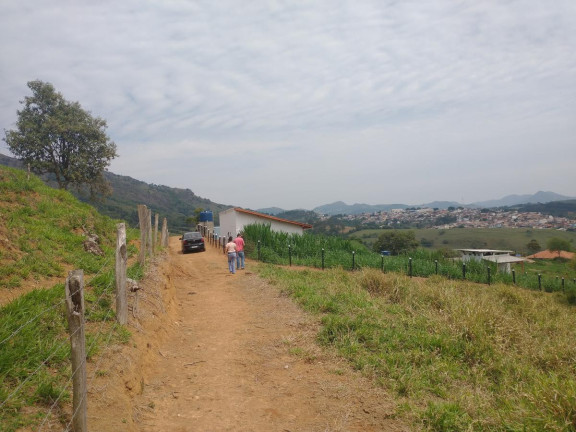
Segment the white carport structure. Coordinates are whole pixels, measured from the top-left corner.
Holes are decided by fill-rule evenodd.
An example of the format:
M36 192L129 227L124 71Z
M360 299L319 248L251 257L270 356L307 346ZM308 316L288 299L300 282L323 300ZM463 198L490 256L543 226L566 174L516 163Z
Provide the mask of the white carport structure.
M511 264L522 262L523 263L526 259L510 255L515 251L509 250L476 249L455 249L462 254L461 260L465 262L472 260L479 261L483 260L497 263L498 272L511 273Z
M455 249L460 252L462 256L462 261L466 262L472 260L480 261L484 259L488 256L509 256L515 251L509 250L504 250L482 249Z
M220 227L220 236L231 236L235 237L238 233L242 232L245 226L253 224L266 224L270 225L272 231L283 232L291 234L297 234L302 235L305 229L309 229L313 226L308 224L279 218L245 209L234 207L219 213Z
M493 262L497 264L498 272L505 273L511 273L511 264L523 263L527 260L525 258L508 255L492 255L483 257L483 260Z

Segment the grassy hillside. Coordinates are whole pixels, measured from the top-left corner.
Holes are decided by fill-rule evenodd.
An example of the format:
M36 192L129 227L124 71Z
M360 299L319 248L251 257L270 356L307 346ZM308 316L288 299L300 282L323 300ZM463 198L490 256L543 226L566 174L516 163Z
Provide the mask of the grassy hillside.
M88 272L93 272L99 269L105 261L106 257L86 253L83 248L83 242L87 233L97 234L100 238L102 247L106 252L110 252L115 243L115 221L100 215L93 207L81 203L69 193L46 186L37 176L31 176L29 180L23 171L0 166L0 237L2 244L0 251L0 258L2 265L0 269L0 288L16 288L27 282L53 277L65 277L65 270L74 267L84 268Z
M68 269L84 269L88 351L88 359L92 358L105 343L126 342L129 338L127 331L114 323L114 264L116 229L116 221L101 215L93 207L80 202L69 193L48 187L34 175L28 178L22 170L0 167L0 301L0 349L0 430L10 432L24 428L36 430L49 408L58 421L65 425L69 420L69 408L71 396L69 339L64 306L64 284ZM98 235L103 255L94 255L84 250L83 243L87 232ZM132 265L128 277L138 279L143 272L139 265ZM129 242L137 237L137 233L129 229L128 236ZM129 246L129 256L134 256L137 252L134 246ZM7 304L6 299L16 295L17 299Z
M463 248L482 248L512 250L522 254L527 253L527 244L533 239L537 241L544 250L549 238L556 237L568 240L576 250L576 232L549 230L518 229L508 228L463 229L457 228L448 230L430 229L413 229L417 239L423 246L429 249L439 249L446 248L450 249ZM362 241L366 246L371 247L383 230L361 230L350 234L350 238Z
M194 215L194 209L199 208L212 211L216 220L220 211L225 210L231 206L215 203L208 199L202 198L196 195L189 189L172 188L167 186L150 184L125 176L121 176L106 172L106 177L113 187L113 194L102 203L92 203L101 213L115 218L124 219L135 227L138 220L136 208L138 204L146 204L154 213L158 213L167 218L168 225L173 232L178 232L188 230L192 227L187 219ZM87 194L76 194L83 201L88 202L89 198Z
M485 286L435 277L427 279L413 279L396 274L387 274L371 269L355 272L336 269L323 271L280 268L272 265L260 265L258 272L318 317L322 324L318 337L321 343L334 349L359 370L392 393L397 401L396 415L411 422L414 430L441 432L476 431L538 432L547 431L568 432L576 429L576 310L558 299L559 294L551 294L502 285ZM291 350L306 355L295 343ZM344 369L334 373L347 373Z
M216 203L196 195L189 189L172 188L167 186L149 184L126 176L122 176L107 172L105 176L110 183L113 190L112 195L108 197L102 202L90 202L89 195L86 191L71 190L72 194L82 201L87 202L96 207L100 213L112 218L126 220L132 227L138 224L137 205L142 204L147 205L154 213L158 213L167 218L168 225L173 232L177 232L190 229L190 225L186 220L193 215L196 208L213 211L216 218L220 212L231 206ZM21 163L16 159L0 154L0 165L23 168ZM56 183L50 180L50 176L42 176L48 185L56 187Z
M486 267L480 263L468 262L467 281L457 281L462 267L451 260L444 260L441 253L418 250L413 256L414 275L427 277L406 277L407 256L383 258L341 238L310 235L298 236L271 232L267 226L252 225L245 228L248 255L271 264L262 264L256 269L260 274L319 317L322 324L318 339L349 360L351 364L395 395L398 402L396 415L412 422L414 430L441 432L498 431L507 432L576 431L576 348L573 341L576 336L576 283L570 278L564 288L550 277L546 288L514 286L509 275L497 274L505 283L497 283L495 268L491 284L485 283ZM294 345L290 351L306 356L300 347ZM434 257L439 265L440 273L434 274ZM319 270L320 262L326 263L326 270ZM303 271L302 266L317 267ZM519 280L528 278L519 274ZM290 263L299 268L289 268Z

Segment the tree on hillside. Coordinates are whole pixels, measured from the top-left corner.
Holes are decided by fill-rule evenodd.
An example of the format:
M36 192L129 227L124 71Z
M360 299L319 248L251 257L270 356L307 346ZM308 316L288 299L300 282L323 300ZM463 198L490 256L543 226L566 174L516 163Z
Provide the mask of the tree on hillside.
M379 236L372 249L377 252L384 250L390 251L393 255L397 255L403 253L416 249L419 244L415 237L415 231L403 231L391 230L385 232Z
M17 111L18 117L15 130L6 131L4 140L13 154L27 164L38 174L53 174L60 188L67 189L71 186L78 188L88 185L92 198L99 194L107 194L111 190L103 175L111 160L117 156L116 146L105 133L106 121L98 117L94 117L77 102L69 102L49 83L37 80L26 83L32 92L32 96L28 96L21 102L24 106L22 110Z
M186 221L188 223L192 226L195 227L200 223L200 214L205 211L203 207L198 207L194 209L194 215L187 218Z
M528 250L529 254L534 254L540 251L541 249L541 247L539 243L536 239L531 239L526 246Z
M548 240L547 244L547 248L552 252L558 252L558 255L560 255L560 251L571 251L571 245L569 241L558 237L553 237Z

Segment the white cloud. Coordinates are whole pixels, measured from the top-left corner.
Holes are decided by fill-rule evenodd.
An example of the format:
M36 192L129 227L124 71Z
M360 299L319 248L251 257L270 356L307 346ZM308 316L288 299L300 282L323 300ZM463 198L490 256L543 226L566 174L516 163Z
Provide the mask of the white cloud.
M28 92L25 82L37 78L50 82L70 100L77 100L94 114L105 118L122 157L113 163L112 171L151 182L189 188L214 201L252 207L313 207L331 200L416 203L435 200L461 200L465 189L467 201L489 199L512 193L530 193L543 188L574 196L575 169L562 172L563 182L550 179L549 172L576 161L576 148L569 144L575 132L576 94L576 6L572 0L558 0L545 4L535 0L468 2L411 0L407 1L286 2L134 1L111 2L25 0L0 5L0 38L12 41L0 47L0 127L11 129L20 101ZM220 174L228 166L240 165L247 186L230 187ZM382 186L382 178L394 178L394 188ZM188 166L199 158L203 163L192 172ZM522 168L509 161L516 158Z

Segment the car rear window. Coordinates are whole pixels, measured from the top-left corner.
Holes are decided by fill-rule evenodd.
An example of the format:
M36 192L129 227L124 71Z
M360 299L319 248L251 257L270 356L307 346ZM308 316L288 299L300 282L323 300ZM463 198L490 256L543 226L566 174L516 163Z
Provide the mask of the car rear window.
M183 234L183 238L185 240L194 239L198 239L202 237L201 233L197 232L191 232Z

